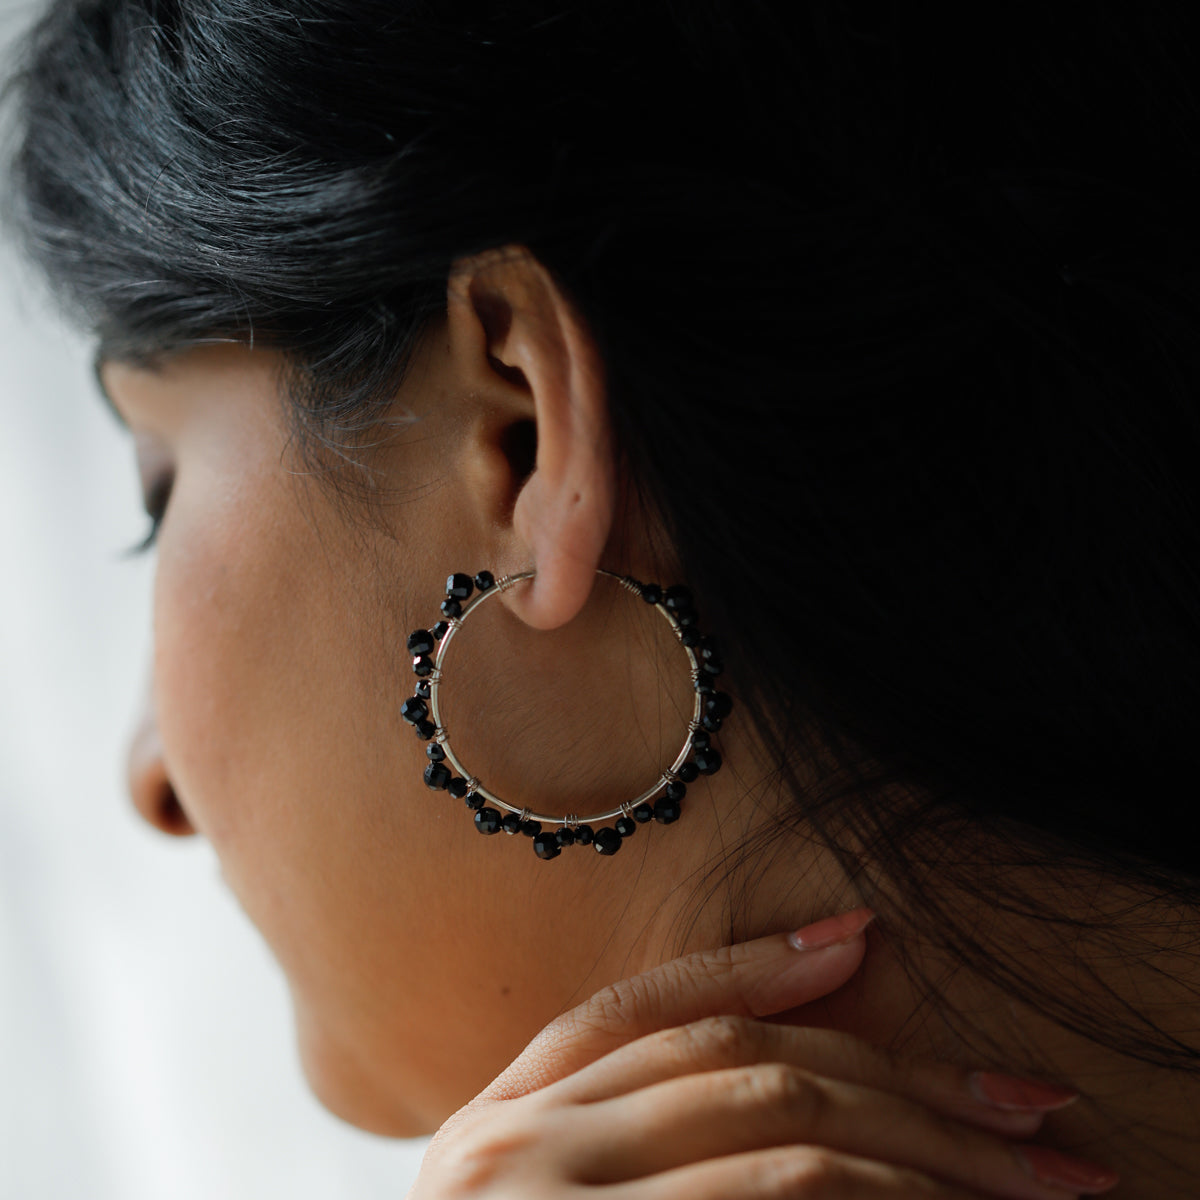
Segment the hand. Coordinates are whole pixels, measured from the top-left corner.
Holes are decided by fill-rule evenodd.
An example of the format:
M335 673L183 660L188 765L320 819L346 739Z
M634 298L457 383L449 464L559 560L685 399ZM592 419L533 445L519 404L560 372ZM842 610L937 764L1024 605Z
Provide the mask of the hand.
M547 1026L497 1080L442 1127L431 1144L408 1200L786 1200L805 1197L887 1200L902 1198L1048 1200L1106 1191L1117 1183L1112 1173L1041 1147L1013 1145L1037 1132L1045 1113L1070 1101L1072 1092L938 1064L903 1063L847 1035L756 1021L818 999L846 983L862 961L869 913L861 909L802 931L792 939L780 935L672 961L653 971L614 984Z

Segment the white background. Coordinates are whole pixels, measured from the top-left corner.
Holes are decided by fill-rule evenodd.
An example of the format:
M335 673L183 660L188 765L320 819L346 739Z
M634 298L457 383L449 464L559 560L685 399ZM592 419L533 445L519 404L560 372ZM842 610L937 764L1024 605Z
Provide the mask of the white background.
M311 1099L296 1062L289 1005L279 970L219 879L211 849L198 839L166 839L140 823L123 793L123 746L149 660L150 559L122 560L121 552L144 532L130 446L92 391L87 345L59 327L6 251L0 257L0 1200L369 1200L404 1197L424 1146L374 1138L339 1123ZM0 51L38 6L0 0Z

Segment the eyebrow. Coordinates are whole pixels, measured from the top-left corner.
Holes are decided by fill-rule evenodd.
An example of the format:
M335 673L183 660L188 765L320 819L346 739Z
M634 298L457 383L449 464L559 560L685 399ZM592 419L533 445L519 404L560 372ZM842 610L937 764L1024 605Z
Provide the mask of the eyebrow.
M115 404L103 381L102 371L108 359L103 350L98 350L93 358L93 376L98 391L106 406L117 422L124 430L128 431L129 427L127 422Z

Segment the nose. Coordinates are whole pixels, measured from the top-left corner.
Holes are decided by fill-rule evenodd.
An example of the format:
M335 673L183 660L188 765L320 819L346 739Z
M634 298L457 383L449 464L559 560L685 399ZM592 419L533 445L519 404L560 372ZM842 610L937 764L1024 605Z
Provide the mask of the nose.
M179 802L166 769L155 716L153 700L148 688L146 701L130 742L127 767L129 792L135 808L146 822L163 833L175 836L190 836L197 832Z

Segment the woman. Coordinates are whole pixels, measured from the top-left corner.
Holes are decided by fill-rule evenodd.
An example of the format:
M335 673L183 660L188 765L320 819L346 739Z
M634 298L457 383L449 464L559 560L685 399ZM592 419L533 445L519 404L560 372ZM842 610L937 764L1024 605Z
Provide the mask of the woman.
M20 87L16 215L34 259L98 341L98 381L133 437L157 553L154 692L130 759L134 804L164 832L210 837L230 884L288 974L307 1078L328 1108L361 1127L400 1137L439 1127L413 1197L665 1197L1194 1195L1197 1176L1197 883L1188 823L1197 719L1197 304L1195 32L1176 9L1091 7L1086 28L1058 15L855 14L823 3L466 4L77 0L55 4L31 39Z

